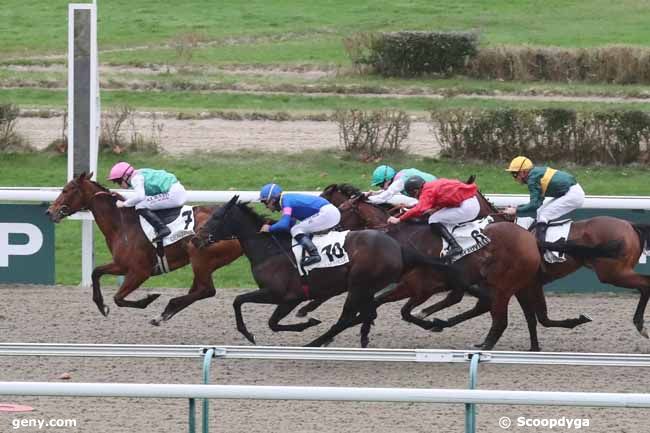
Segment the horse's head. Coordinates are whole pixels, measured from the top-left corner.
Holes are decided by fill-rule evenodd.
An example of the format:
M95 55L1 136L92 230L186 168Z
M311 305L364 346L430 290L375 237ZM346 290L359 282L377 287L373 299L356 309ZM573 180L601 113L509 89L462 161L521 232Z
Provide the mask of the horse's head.
M355 230L370 228L375 228L384 226L389 216L388 212L382 208L366 201L364 195L360 194L347 200L338 207L341 213L341 220L340 225L346 229Z
M230 239L237 239L244 240L257 236L262 225L268 222L265 218L257 213L245 203L238 203L239 196L235 196L226 204L216 209L205 224L203 224L191 241L196 247L201 248L221 240Z
M88 173L83 172L66 184L59 195L46 211L51 221L58 223L64 218L82 210L88 209L93 199L100 195L111 197L113 201L117 199L124 199L121 195L111 192L106 188L97 183L92 180L92 173Z
M339 206L352 197L354 197L363 194L360 190L353 185L344 183L345 184L332 184L326 187L323 191L320 196L328 200L329 202L338 207Z

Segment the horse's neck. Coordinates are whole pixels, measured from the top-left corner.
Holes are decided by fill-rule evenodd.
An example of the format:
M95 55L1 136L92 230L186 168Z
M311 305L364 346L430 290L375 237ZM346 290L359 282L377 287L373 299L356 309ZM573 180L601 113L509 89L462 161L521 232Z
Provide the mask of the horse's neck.
M94 193L93 197L90 200L88 208L92 213L97 225L107 239L109 239L121 229L125 229L127 228L123 221L126 216L121 214L123 211L116 207L114 201L106 197L102 197L101 191L100 194Z

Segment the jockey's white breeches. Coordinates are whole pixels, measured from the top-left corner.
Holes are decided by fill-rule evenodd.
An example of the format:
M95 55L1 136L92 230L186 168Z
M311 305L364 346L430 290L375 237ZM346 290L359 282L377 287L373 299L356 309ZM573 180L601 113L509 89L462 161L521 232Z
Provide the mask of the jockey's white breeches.
M183 206L187 199L187 193L181 182L175 182L167 193L163 193L152 196L147 196L146 198L135 205L135 210L142 209L159 210Z
M428 220L429 224L434 223L457 224L473 220L477 217L480 211L480 205L478 199L474 196L465 200L457 207L443 208L433 213Z
M290 230L291 235L294 237L299 234L307 234L315 232L324 231L335 227L340 222L341 216L339 209L335 206L331 204L327 204L321 208L319 212L293 226Z
M574 210L579 208L584 204L585 194L579 183L571 186L565 195L553 199L545 203L537 209L537 222L547 223L563 216Z

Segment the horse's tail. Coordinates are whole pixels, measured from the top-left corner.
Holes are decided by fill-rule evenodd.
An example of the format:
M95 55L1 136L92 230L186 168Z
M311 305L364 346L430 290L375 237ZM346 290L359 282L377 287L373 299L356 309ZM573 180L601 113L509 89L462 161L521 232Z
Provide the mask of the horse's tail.
M606 242L591 246L576 243L575 241L568 241L546 242L542 243L543 248L554 251L561 252L580 259L605 258L616 258L620 256L623 246L623 242L619 240L611 240Z
M419 265L430 266L436 271L441 271L446 273L449 279L450 288L457 287L467 288L470 285L465 281L464 274L459 265L451 264L448 263L442 259L428 256L423 254L411 247L402 246L401 249L404 268L407 271L413 267Z
M646 245L650 242L650 224L632 224L639 238L641 245L641 249L644 250Z

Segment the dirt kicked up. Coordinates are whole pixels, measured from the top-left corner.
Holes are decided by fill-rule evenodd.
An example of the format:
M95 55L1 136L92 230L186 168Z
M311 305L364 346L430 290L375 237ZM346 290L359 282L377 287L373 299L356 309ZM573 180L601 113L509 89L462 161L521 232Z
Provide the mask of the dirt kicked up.
M161 298L143 311L112 306L108 318L103 318L92 303L90 290L69 286L0 286L0 333L2 342L247 345L247 341L235 330L231 301L241 290L219 290L216 297L198 302L159 328L148 325L148 320L157 315L171 297L184 293L184 289L163 289ZM364 433L463 432L464 410L462 405L264 401L214 401L210 411L211 432L360 432ZM467 388L467 364L325 362L214 360L210 382L221 384L442 388ZM1 397L2 402L33 406L35 411L17 414L0 413L0 431L43 432L36 427L13 428L20 419L74 419L77 427L61 427L52 431L111 433L143 432L172 433L187 431L187 400L157 399ZM539 328L539 336L543 351L650 353L650 343L637 333L631 322L637 294L623 295L569 295L548 297L549 314L556 319L588 313L595 321L572 330ZM171 359L0 357L0 381L46 381L160 383L201 383L201 361ZM623 392L648 392L647 369L637 368L504 365L482 365L479 370L478 389ZM509 431L533 432L581 430L602 433L647 431L647 411L639 409L612 409L482 405L478 407L477 432L504 432L498 420L506 415L513 421ZM399 303L382 307L371 335L371 347L394 348L440 348L463 349L483 340L489 326L489 314L457 327L433 334L400 321ZM243 316L260 345L299 346L316 337L338 318L343 298L339 296L312 314L324 323L303 333L273 334L266 325L273 306L246 305ZM525 319L514 301L510 307L509 325L496 350L527 350L529 343ZM334 346L358 347L358 327L340 334ZM474 299L466 299L461 305L437 317L446 318L474 305ZM564 420L565 427L548 428L548 419ZM115 287L106 287L103 295L110 301ZM530 426L517 425L520 419L529 420ZM146 289L134 293L144 297ZM288 321L304 320L289 316ZM71 379L60 379L66 372Z

